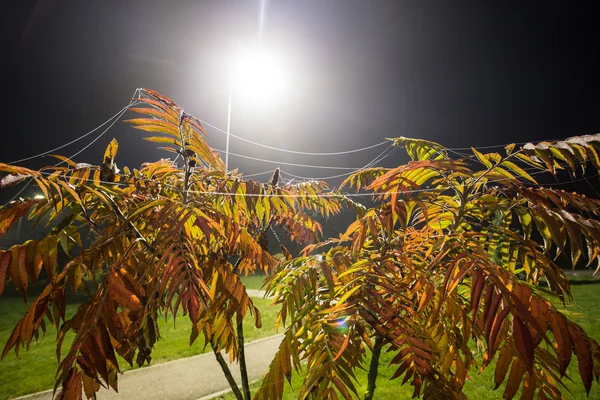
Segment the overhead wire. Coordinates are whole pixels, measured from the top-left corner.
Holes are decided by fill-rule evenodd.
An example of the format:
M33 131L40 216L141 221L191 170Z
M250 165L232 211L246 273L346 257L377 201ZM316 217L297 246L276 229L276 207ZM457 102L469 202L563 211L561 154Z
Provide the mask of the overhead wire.
M310 152L290 150L268 145L245 138L231 133L202 119L198 119L202 124L222 133L228 134L229 136L248 143L273 150L278 151L295 154L314 156L328 156L343 155L368 150L380 146L389 142L388 140L376 144L361 148L346 151L334 152ZM520 145L531 143L535 143L535 141L523 141L521 142L512 142L501 144L492 145L465 147L450 147L445 149L455 152L467 150L471 150L474 147L476 149L489 149L505 147L511 144ZM557 139L549 140L550 142L564 140L567 138L559 138Z
M275 170L267 170L269 171L265 171L257 173L250 174L244 175L242 176L245 178L259 176L268 174L272 174L274 171Z
M524 141L520 142L512 142L501 144L493 145L479 146L461 147L447 148L449 149L459 151L467 150L471 150L473 148L478 149L476 150L485 149L491 149L496 148L505 147L511 144L518 145L523 145L529 143L536 143L536 141ZM568 138L559 138L557 139L547 140L543 140L543 141L548 142L552 142L561 141L566 139ZM542 142L542 141L537 141L537 143Z
M326 193L313 195L301 194L286 194L286 196L294 198L297 197L321 198L354 197L370 197L378 195L378 193ZM204 191L190 190L189 193L211 195L257 197L277 197L282 196L279 194L259 194L237 193L210 191ZM430 191L439 191L441 192L452 189L451 185L446 187L428 188L423 188L384 193L386 194L402 194L409 195L415 193L420 193ZM558 186L580 181L588 181L587 176L567 182L539 183L531 186ZM120 186L130 185L130 182L113 182L99 181L102 183ZM144 179L147 181L159 184L180 190L180 188L175 186L166 184L162 182L150 179ZM487 184L499 183L509 181L509 177L487 181ZM531 174L532 177L548 173L544 170L539 170ZM39 171L44 175L51 175L52 173L44 171ZM94 180L89 178L85 180L89 182ZM599 176L599 174L595 174L591 177ZM260 174L266 173L271 171L266 171ZM536 169L532 167L530 169Z
M261 147L277 151L294 154L313 156L330 156L343 155L355 153L367 150L381 146L388 143L388 141L384 141L379 143L361 148L344 151L334 152L311 152L290 150L272 146L261 143L244 138L240 136L229 133L229 136L248 143ZM227 134L227 131L220 128L207 122L201 119L198 119L202 124L223 133Z
M100 125L96 127L90 131L84 134L73 140L61 145L50 150L46 151L30 156L20 159L9 162L6 164L12 165L27 161L45 156L53 153L58 150L62 149L71 145L85 138L100 129L111 121L116 118L118 119L131 106L134 99L137 93L139 93L140 89L136 89L128 105L124 107L111 117ZM115 124L113 123L111 126ZM73 155L76 156L77 154Z
M75 139L62 145L47 151L31 156L17 160L12 161L8 164L14 164L26 161L47 155L70 145L90 135L112 121L108 128L89 144L75 154L71 156L71 158L76 156L94 144L124 113L130 107L135 98L136 94L140 97L146 98L150 98L140 87L135 91L129 104L99 126ZM295 154L299 154L313 156L327 156L351 154L375 148L387 143L388 141L381 142L373 145L351 150L338 152L307 152L284 149L256 142L230 133L230 136L249 143L262 147L278 151ZM230 152L231 155L256 161L297 167L323 169L357 171L363 168L349 167L324 166L320 165L293 163L249 156ZM332 179L352 174L353 172L342 174L327 177L316 178L296 176L288 173L289 176L293 176L299 179ZM470 150L470 147L459 147L455 148L446 149L460 156L466 156L458 151L461 150ZM203 124L223 133L228 132L204 120L200 120ZM480 149L493 148L505 146L508 144L498 144L500 145L483 146L475 147ZM517 144L523 144L528 142L518 142ZM222 150L214 149L222 153Z
M417 193L430 192L442 192L452 189L451 185L446 187L423 188L381 193L372 192L370 193L325 193L310 195L312 194L292 194L286 193L285 196L292 198L339 198L343 197L352 198L372 198L373 196L398 194L409 195ZM208 191L189 190L188 193L220 196L239 197L268 197L281 197L281 194L235 193L228 192ZM544 183L540 183L530 186L559 186L585 180L587 181L586 176L578 179L567 182ZM100 183L108 184L118 186L129 186L132 182L114 182L100 181ZM152 182L179 190L181 190L181 188L150 179L144 179L144 181ZM508 178L488 180L486 184L505 182L511 180ZM547 171L539 170L535 173L532 173L531 176L535 176L547 173ZM52 172L40 171L42 175L50 176ZM83 179L77 178L89 182L94 182L92 178ZM591 177L598 177L600 174L596 173Z
M321 169L344 170L355 170L361 168L353 167L345 167L327 166L308 164L291 163L289 162L279 161L262 158L249 156L230 152L229 151L228 155L261 162L281 165L285 165L298 167L309 168ZM214 150L220 153L224 153L226 151L214 148Z
M68 143L51 150L20 160L14 161L7 164L12 165L16 163L42 157L52 153L56 150L66 147L90 135L112 120L113 122L89 143L81 149L66 159L58 162L53 166L58 166L67 160L71 160L78 155L90 147L102 137L121 117L128 109L130 107L138 103L139 102L133 100L140 89L136 89L128 105L123 108L116 114L102 124L91 131ZM27 184L16 193L11 199L4 203L3 207L9 204L24 192L34 180L30 177Z
M386 158L392 155L397 149L390 145L374 159L361 168L345 173L341 174L322 177L309 177L296 175L283 170L281 172L293 178L305 180L323 180L334 179L343 177L348 176L372 167ZM387 151L389 154L384 155Z
M308 177L296 175L283 171L281 172L296 179L322 180L337 178L350 175L354 173L359 172L376 164L389 156L393 153L388 151L393 147L389 146L373 160L364 166L359 168L353 167L341 167L294 163L273 160L233 153L228 153L234 156L262 162L299 167L321 169L344 170L348 170L351 172L324 177ZM44 156L68 146L88 136L107 124L112 121L109 126L88 144L67 159L72 159L88 148L100 139L119 119L127 110L131 105L139 103L139 101L134 102L136 94L140 97L149 98L142 89L137 88L129 104L98 127L74 140L42 153L19 160L12 161L11 164L25 161ZM336 155L349 154L368 150L382 145L389 142L387 141L362 148L347 151L326 153L303 152L284 149L279 148L252 141L238 136L229 134L232 136L249 143L274 150L297 154L310 155ZM462 157L466 156L458 151L462 150L470 150L470 147L462 148L448 148L448 150ZM227 134L227 132L205 121L199 120L204 124ZM258 176L273 172L273 170L247 175L244 177ZM502 147L506 145L494 145L492 146L480 146L479 149ZM11 201L23 192L24 187ZM528 142L521 142L515 144L522 144ZM219 152L223 152L222 150L214 149ZM551 185L561 184L559 183L552 183ZM57 165L62 164L61 160ZM384 156L385 152L389 153ZM32 182L30 181L27 186Z
M78 151L66 159L71 160L73 160L72 159L86 150L90 147L101 138L102 138L107 131L114 126L115 123L119 121L120 117L128 110L124 109L119 115L109 126L96 137L88 144ZM136 105L138 103L131 103L130 106L132 105ZM66 161L61 161L61 162L56 165L59 165Z
M310 152L290 150L277 147L258 142L230 133L223 129L202 119L198 119L202 124L222 133L229 134L229 136L257 146L273 150L287 153L312 156L330 156L350 154L368 150L390 142L388 140L372 145L357 149L337 152ZM362 169L355 167L343 167L325 166L313 164L304 164L279 161L263 158L249 156L247 155L230 152L228 154L234 156L261 162L299 167L308 168L340 170L346 170L351 171ZM476 149L490 149L494 148L505 147L510 144L520 145L530 143L530 140L521 142L509 143L485 146L472 146ZM451 147L446 150L462 157L468 157L469 155L460 152L473 149L470 147ZM140 97L151 99L144 91L140 89ZM223 150L213 149L221 153L227 153ZM564 140L564 138L552 140ZM302 179L299 175L296 179Z

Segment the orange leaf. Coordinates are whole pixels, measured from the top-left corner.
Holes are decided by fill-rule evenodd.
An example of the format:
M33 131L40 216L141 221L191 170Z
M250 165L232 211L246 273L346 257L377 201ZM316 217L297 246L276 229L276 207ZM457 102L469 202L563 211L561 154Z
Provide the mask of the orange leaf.
M27 251L26 246L13 246L11 249L11 253L12 261L10 265L9 273L12 281L14 282L18 289L24 297L25 302L27 302L26 294L28 282L26 269L25 265L26 253Z
M504 307L496 316L493 323L492 322L492 327L490 333L488 343L488 352L490 356L489 359L493 359L495 352L497 348L497 338L502 328L505 319L508 314L510 309L508 306L504 306Z
M505 390L504 395L504 399L510 400L514 397L518 390L521 383L522 377L523 379L524 365L520 358L515 358L512 364Z
M7 276L8 268L10 264L11 258L11 253L9 252L3 251L5 252L0 252L0 295L2 295L5 285Z
M568 325L568 330L572 339L573 344L576 356L577 356L579 371L587 393L589 395L593 378L593 365L591 348L588 337L581 327L573 323L569 322Z
M527 370L531 373L533 372L534 351L533 340L530 332L521 319L515 316L513 319L513 337L517 351L521 359L522 359Z
M82 384L81 375L76 368L71 368L66 378L63 382L61 395L58 397L62 400L82 400Z
M563 377L571 359L572 344L567 325L567 320L561 313L554 311L549 313L549 318L553 334L554 335L555 347L558 357L560 368L560 373Z
M504 380L507 373L510 365L513 358L513 354L512 348L509 343L505 343L500 352L496 365L494 377L495 389L497 389L501 385Z
M524 400L533 400L536 387L535 377L536 376L531 373L528 372L524 380L521 398Z
M120 277L115 271L108 275L109 289L109 294L118 304L123 306L134 311L142 308L142 305L138 297L127 289L124 284Z

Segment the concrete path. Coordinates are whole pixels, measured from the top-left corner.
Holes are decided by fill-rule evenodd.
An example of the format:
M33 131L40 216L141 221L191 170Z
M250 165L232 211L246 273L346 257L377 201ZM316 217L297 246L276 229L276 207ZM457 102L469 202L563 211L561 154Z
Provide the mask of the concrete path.
M213 353L212 352L129 371L119 376L119 393L103 389L97 395L98 400L130 400L134 399L157 400L171 399L194 400L228 389L229 386ZM246 345L246 357L249 376L250 381L261 378L267 371L269 365L284 335L277 335L272 337L261 339ZM52 390L17 398L31 400L52 400ZM240 382L238 364L231 364L230 367L237 381ZM227 361L227 355L223 355Z
M252 289L246 289L247 295L253 298L265 298L265 296L266 292L264 290Z
M600 279L600 273L595 275L594 274L596 266L594 262L594 265L591 267L587 269L569 270L571 269L563 269L563 271L568 278L583 278L596 279Z

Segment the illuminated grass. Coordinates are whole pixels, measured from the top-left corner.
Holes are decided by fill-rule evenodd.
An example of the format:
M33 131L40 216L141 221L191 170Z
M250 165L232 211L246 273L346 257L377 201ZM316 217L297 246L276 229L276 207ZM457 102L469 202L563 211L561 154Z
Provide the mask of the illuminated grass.
M600 280L579 280L571 282L573 296L575 304L567 305L566 309L568 316L582 326L589 336L600 342L600 311L597 306L600 302ZM374 398L378 400L388 400L411 399L413 387L408 384L401 386L401 378L390 382L389 378L395 373L395 368L387 366L394 354L383 351L381 356L376 390ZM502 399L504 385L494 391L493 377L495 362L480 375L476 370L472 373L471 380L467 380L464 391L469 399L498 400ZM567 371L573 381L565 381L571 393L562 392L568 400L586 399L585 390L578 373L576 358L573 358ZM302 383L302 376L294 375L291 387L287 383L284 395L285 400L297 399L299 389ZM367 372L360 369L356 371L359 382L358 388L362 399L367 385ZM600 399L600 384L594 381L589 399ZM220 398L229 400L236 399L231 395L227 395ZM258 389L260 382L256 382L252 387L253 391ZM562 307L558 307L562 311L566 311Z
M54 377L58 366L55 350L56 331L50 326L46 335L38 344L32 343L28 352L21 348L18 359L12 350L0 364L0 400L6 399L53 388L55 382ZM204 350L204 342L201 335L190 348L189 343L189 337L191 330L191 323L186 316L178 316L175 327L171 316L167 322L164 317L159 319L159 326L161 338L157 343L152 354L152 365L175 359L197 355L210 350L210 346ZM14 326L23 315L27 307L20 296L8 287L7 292L0 299L0 342L2 349L11 334ZM263 326L260 330L254 327L252 317L246 318L244 322L246 343L275 334L275 317L278 310L274 307L270 307L270 300L264 299L253 299L254 303L261 311ZM242 278L244 282L249 288L260 289L263 277L256 276ZM69 299L72 304L67 307L67 316L73 315L84 297ZM72 334L67 337L63 346L63 356L68 349L68 344L72 339ZM126 362L120 359L120 366L123 371L132 369Z

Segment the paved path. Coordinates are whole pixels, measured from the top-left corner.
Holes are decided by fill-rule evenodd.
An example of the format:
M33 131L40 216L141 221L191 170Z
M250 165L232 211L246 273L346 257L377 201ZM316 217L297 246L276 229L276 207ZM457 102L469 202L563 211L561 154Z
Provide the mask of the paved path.
M563 269L563 271L568 278L581 278L600 279L600 273L595 275L594 274L596 266L597 265L593 265L593 266L587 269L569 270L571 269Z
M132 399L157 400L170 399L195 400L229 388L229 386L213 353L212 352L159 364L126 372L119 376L119 393L103 389L97 395L98 400L128 400ZM261 339L246 345L246 357L250 380L256 380L264 375L284 335L277 335L272 337ZM52 390L18 398L30 400L52 400ZM230 366L239 383L239 369L237 363Z
M252 289L246 289L248 296L255 298L264 298L266 293L264 290Z

